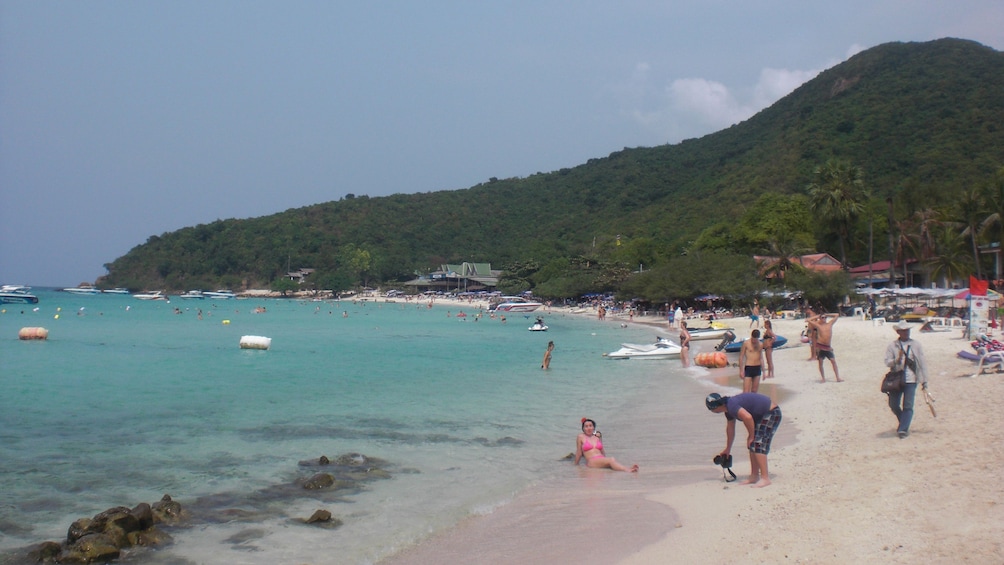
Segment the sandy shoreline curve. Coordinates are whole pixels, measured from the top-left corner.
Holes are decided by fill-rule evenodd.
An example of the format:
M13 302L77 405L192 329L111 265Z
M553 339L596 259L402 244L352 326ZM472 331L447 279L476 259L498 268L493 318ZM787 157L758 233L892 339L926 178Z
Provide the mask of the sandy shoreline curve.
M816 362L808 360L808 348L798 344L803 320L774 320L775 331L796 345L775 351L775 385L785 389L782 428L797 429L797 441L776 443L769 458L773 484L764 490L724 483L704 461L673 461L673 454L651 454L656 463L644 469L638 480L611 481L585 499L580 484L547 483L531 488L488 516L475 517L380 563L396 565L453 562L504 563L620 563L624 565L653 565L667 563L852 563L1004 563L1004 487L996 474L1004 458L1004 419L996 401L1004 392L1004 375L992 373L970 378L977 366L954 355L970 347L959 331L923 333L915 329L912 336L924 345L938 417L933 417L919 394L910 437L900 440L895 433L896 421L879 390L885 348L896 336L891 326L844 316L835 325L833 342L843 383L834 382L828 361L825 366L827 382L821 384ZM723 423L710 419L717 435L707 452L717 452L724 443ZM671 336L663 318L635 317L633 323L649 323ZM741 336L748 335L749 318L725 319ZM735 470L741 478L748 472L748 460L737 455ZM554 307L552 313L596 315L588 311ZM604 323L629 323L626 316L608 316ZM660 469L659 458L676 470ZM465 301L457 307L477 308Z

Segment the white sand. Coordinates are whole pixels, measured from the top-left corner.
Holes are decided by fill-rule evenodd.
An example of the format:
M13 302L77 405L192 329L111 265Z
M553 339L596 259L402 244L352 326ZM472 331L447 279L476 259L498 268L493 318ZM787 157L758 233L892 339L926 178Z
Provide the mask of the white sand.
M704 461L681 469L670 453L654 455L638 476L590 484L590 479L566 484L545 484L527 492L487 517L475 518L388 561L392 563L619 563L630 565L682 563L1004 563L1004 487L999 475L1004 458L1003 376L995 373L969 379L976 365L956 358L955 352L969 347L958 330L942 333L912 333L924 346L938 415L933 418L919 393L910 437L900 440L895 433L896 421L878 388L885 369L882 360L885 348L896 336L891 325L875 326L869 321L842 318L835 326L833 343L843 383L834 383L828 360L825 364L827 383L820 383L815 361L808 361L808 349L797 344L803 321L774 321L775 331L797 345L775 351L775 384L793 393L781 402L784 419L769 460L773 485L763 489L724 483ZM746 432L737 430L735 470L742 480L750 467L741 447ZM717 432L706 450L713 455L724 445L724 421L712 423ZM738 319L734 325L745 333L749 319ZM786 431L798 430L797 440L781 439Z

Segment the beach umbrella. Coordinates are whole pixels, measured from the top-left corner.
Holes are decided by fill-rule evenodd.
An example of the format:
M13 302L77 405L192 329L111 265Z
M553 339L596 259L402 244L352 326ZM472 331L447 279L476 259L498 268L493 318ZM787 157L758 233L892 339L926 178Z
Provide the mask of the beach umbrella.
M969 288L966 288L954 295L953 299L964 300L968 300L972 297ZM986 298L991 301L995 301L999 299L1001 295L997 292L992 290L988 290L987 293Z

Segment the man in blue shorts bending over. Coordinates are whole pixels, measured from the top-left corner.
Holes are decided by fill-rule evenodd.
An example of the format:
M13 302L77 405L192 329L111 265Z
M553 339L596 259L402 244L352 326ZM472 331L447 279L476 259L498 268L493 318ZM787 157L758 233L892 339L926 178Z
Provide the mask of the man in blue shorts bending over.
M747 443L750 454L751 470L749 479L739 484L748 484L758 488L766 487L771 484L768 471L767 455L774 435L782 419L781 410L769 397L758 393L744 393L731 397L723 397L717 393L713 393L706 397L706 408L715 413L724 413L727 419L726 435L727 441L726 448L720 453L724 458L729 456L735 436L736 420L742 421L748 432Z

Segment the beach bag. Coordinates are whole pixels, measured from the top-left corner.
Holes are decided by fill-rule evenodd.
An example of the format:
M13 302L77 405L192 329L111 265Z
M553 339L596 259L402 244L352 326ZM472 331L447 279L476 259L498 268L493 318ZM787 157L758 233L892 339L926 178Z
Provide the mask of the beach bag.
M903 391L905 382L905 371L902 369L895 369L886 373L881 385L881 393L897 393Z
M905 368L893 369L886 373L881 385L881 393L898 393L903 391L905 387ZM910 363L909 353L911 349L908 347L904 355L904 359L906 363ZM901 352L903 347L900 346Z

